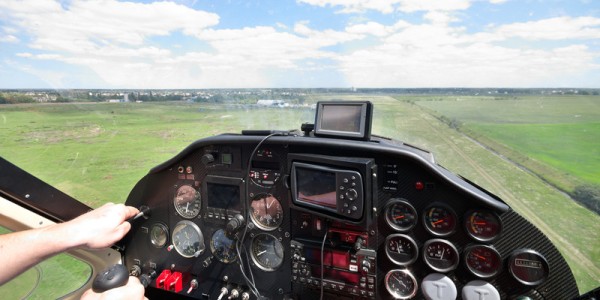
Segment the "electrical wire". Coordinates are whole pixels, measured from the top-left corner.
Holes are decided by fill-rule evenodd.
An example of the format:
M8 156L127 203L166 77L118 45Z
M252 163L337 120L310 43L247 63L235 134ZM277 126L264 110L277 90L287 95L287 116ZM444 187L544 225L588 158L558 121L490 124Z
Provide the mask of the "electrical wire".
M325 232L321 246L321 255L320 259L321 263L321 275L320 294L320 300L323 300L324 292L324 264L325 266L324 259L324 248L328 232L328 226L326 222L325 223Z

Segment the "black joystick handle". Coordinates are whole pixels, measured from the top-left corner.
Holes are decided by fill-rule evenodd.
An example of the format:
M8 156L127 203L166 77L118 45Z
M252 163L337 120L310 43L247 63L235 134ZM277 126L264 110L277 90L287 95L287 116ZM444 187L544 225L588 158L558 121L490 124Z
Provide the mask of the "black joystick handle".
M125 266L121 264L116 264L106 269L97 275L92 284L92 290L97 293L101 293L114 288L118 287L123 286L127 283L129 278L129 274Z

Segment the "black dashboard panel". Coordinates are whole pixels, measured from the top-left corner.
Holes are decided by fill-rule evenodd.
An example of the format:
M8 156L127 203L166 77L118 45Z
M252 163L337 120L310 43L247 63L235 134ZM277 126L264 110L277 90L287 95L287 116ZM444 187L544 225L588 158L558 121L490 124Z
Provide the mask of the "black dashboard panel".
M196 141L175 157L150 171L132 190L126 203L135 207L148 206L152 212L150 217L136 220L130 233L120 244L126 266L136 274L149 274L153 279L147 290L148 298L239 299L257 299L257 295L271 299L318 299L322 293L325 299L517 299L524 296L533 299L569 299L579 296L572 272L558 251L542 233L497 197L435 164L430 152L379 137L367 142L295 135L255 136L225 134ZM294 175L294 165L315 167Z

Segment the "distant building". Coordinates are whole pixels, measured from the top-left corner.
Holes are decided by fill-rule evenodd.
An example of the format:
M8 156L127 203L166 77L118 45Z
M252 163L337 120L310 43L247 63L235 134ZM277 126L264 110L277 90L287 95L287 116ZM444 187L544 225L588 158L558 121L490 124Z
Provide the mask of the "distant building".
M283 100L258 100L257 103L258 106L271 107L288 107L289 105L290 104Z

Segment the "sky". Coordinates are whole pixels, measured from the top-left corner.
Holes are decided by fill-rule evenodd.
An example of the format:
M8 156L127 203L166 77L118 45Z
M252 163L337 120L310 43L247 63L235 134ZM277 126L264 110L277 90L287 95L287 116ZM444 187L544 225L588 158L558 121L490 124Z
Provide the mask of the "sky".
M501 87L551 87L600 88L600 0L294 0L250 1L224 0L134 1L100 0L94 1L0 0L0 89L126 88L131 89L272 88L314 88L331 87L348 88Z

